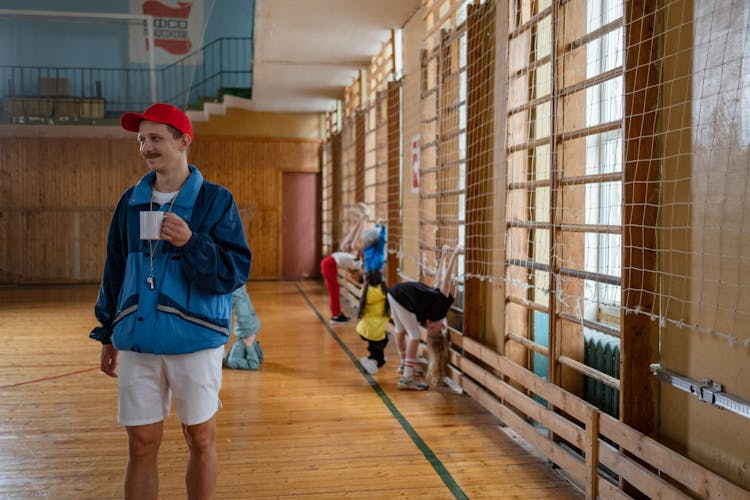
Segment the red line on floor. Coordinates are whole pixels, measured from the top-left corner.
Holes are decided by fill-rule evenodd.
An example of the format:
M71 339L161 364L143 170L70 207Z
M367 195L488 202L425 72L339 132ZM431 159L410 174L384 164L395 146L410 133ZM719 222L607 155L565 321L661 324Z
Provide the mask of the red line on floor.
M8 385L0 386L0 390L19 386L24 385L62 378L70 376L88 372L98 370L100 367L94 367L66 373L52 376L45 377L33 380L26 381Z

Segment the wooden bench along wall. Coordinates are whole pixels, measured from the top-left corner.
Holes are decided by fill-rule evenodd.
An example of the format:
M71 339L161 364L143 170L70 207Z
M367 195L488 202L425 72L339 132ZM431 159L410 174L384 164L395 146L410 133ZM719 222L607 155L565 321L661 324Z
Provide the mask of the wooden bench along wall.
M608 415L582 399L534 374L526 368L477 341L452 330L450 335L451 347L450 376L464 391L570 475L585 490L587 498L632 498L621 486L621 480L651 498L678 498L689 494L704 498L748 498L748 492L620 421ZM363 286L354 281L349 273L339 271L342 301L356 309ZM559 412L551 410L537 399L535 395L551 403ZM551 433L540 433L534 422L548 429ZM604 473L602 467L612 471L618 478ZM423 328L423 340L427 339Z

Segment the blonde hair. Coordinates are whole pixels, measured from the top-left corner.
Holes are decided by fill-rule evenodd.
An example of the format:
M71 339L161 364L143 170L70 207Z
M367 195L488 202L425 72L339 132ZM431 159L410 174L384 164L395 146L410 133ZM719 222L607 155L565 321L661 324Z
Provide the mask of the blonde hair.
M428 363L426 377L428 384L433 385L445 385L444 379L448 374L448 364L450 356L448 337L447 333L443 333L439 335L428 335L426 340L427 348L427 355Z

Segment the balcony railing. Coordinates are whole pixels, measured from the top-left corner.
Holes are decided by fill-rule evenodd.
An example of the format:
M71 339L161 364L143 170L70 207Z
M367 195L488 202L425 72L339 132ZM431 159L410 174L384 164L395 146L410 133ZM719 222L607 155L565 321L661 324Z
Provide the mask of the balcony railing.
M3 116L14 121L88 120L110 114L118 115L124 111L143 110L151 104L155 95L158 102L166 102L184 109L207 100L219 99L226 92L241 92L248 98L252 84L252 38L219 38L172 64L151 70L146 68L39 67L35 66L0 66L0 84L3 100Z

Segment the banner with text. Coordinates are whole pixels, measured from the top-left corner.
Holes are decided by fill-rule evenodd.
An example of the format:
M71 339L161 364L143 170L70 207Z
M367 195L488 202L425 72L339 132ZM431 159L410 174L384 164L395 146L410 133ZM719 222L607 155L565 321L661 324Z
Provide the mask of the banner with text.
M157 65L170 64L179 60L203 46L203 0L182 1L172 0L130 0L130 14L147 15L153 16L154 22L154 33L155 61ZM131 62L136 63L149 64L149 58L148 33L146 24L134 23L130 29L130 56ZM202 54L197 54L184 62L195 65L203 63Z

